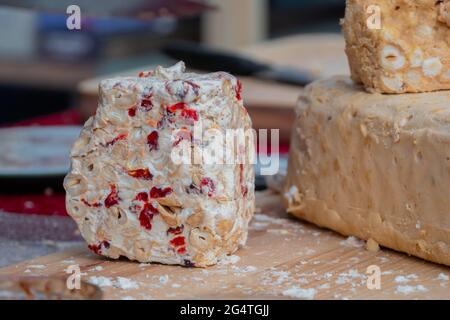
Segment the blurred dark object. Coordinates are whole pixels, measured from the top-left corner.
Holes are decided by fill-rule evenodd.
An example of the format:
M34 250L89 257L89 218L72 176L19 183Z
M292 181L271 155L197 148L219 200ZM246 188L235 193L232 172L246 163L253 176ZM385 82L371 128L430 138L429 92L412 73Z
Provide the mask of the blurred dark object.
M344 16L345 4L345 0L270 0L270 8L269 23L270 27L269 34L270 38L299 33L320 32L340 32L338 20Z
M74 4L80 7L82 14L90 17L99 16L106 16L127 17L148 20L160 16L168 16L187 17L196 15L205 10L213 8L203 1L195 0L129 0L125 1L121 0L99 0L95 1L89 0L78 0L75 2L71 0L47 1L49 0L7 0L0 3L17 7L32 9L49 13L55 13L66 14L67 7Z
M273 66L242 56L238 54L215 49L204 45L183 41L179 41L168 45L163 48L163 52L175 59L185 61L190 68L203 70L212 72L221 71L225 71L235 75L250 76L266 80L275 81L293 85L304 86L313 81L312 74L291 68L285 68L278 66Z
M49 114L63 110L66 106L70 104L72 97L66 92L57 90L45 89L37 89L30 87L15 86L5 84L0 86L0 96L2 100L2 107L0 110L0 125L26 119L26 118L35 117L45 114Z

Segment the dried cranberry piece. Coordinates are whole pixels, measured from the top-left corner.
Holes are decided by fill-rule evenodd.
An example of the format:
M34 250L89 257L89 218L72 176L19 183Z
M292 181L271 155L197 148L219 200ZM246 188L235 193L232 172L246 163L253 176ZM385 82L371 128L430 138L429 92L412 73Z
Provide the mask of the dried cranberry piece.
M140 73L139 71L138 77L142 78L145 77L149 77L153 75L153 71L141 71Z
M153 207L153 205L149 203L144 203L144 207L140 213L139 218L139 219L141 226L148 230L151 230L152 226L151 221L152 223L153 216L158 213L157 209Z
M216 189L215 183L214 182L211 178L205 177L201 179L200 185L200 189L202 193L207 193L208 197L212 196Z
M175 227L171 227L167 230L167 234L172 234L177 235L182 233L184 229L184 225L182 225Z
M102 248L109 249L110 245L111 244L107 241L105 240L97 244L89 244L88 247L91 251L99 255L102 253Z
M174 113L178 110L182 110L186 108L187 106L187 104L183 102L179 102L177 103L167 107L167 110L172 113Z
M237 80L237 83L235 91L236 95L236 99L239 101L242 100L241 94L242 90L242 84L240 80Z
M136 109L138 108L135 107L130 107L128 110L128 115L131 117L135 117L136 113Z
M135 200L147 202L148 200L148 193L146 192L141 192L136 195Z
M198 121L198 115L196 111L197 110L191 109L184 109L181 111L181 115L183 118L190 119L191 119L195 121Z
M115 185L113 184L111 184L111 191L104 201L106 209L107 208L109 208L114 205L118 204L119 200L118 193Z
M110 146L116 143L117 141L124 140L126 139L128 135L127 133L122 133L124 134L121 134L117 136L112 140L103 145L106 147Z
M174 246L174 247L178 247L186 245L185 244L185 237L183 236L178 236L176 237L171 240L170 239L170 244Z
M186 247L181 247L177 249L177 253L180 254L185 254L186 252Z
M129 170L127 174L135 178L146 180L150 180L154 177L153 176L148 169L149 168L145 168L143 169Z
M162 188L155 187L152 187L150 191L150 197L153 198L163 198L168 194L172 192L174 190L170 187Z
M149 145L150 151L154 150L158 150L158 141L159 135L157 131L152 131L147 137L147 144Z

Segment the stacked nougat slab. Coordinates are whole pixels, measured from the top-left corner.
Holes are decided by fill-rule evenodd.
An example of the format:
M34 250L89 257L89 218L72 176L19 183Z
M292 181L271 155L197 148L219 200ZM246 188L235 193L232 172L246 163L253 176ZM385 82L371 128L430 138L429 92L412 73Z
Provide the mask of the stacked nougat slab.
M307 87L299 99L296 122L292 135L288 174L284 198L290 213L321 226L333 229L345 235L354 235L366 240L371 239L384 246L450 266L450 1L416 0L348 0L343 27L347 44L346 48L353 81L347 77L336 77L316 82ZM381 27L373 30L371 20L379 9Z

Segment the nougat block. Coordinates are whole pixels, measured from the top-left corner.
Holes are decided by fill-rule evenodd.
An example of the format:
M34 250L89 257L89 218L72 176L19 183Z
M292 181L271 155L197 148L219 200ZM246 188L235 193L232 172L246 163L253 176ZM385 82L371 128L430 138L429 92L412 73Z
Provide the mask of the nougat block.
M425 92L450 89L450 0L437 1L433 0L347 0L346 12L343 21L343 29L346 41L346 51L350 66L352 78L355 82L362 83L369 92L391 93Z
M288 211L292 214L323 227L327 227L345 235L352 235L374 243L439 263L450 265L450 91L426 93L393 95L366 92L362 86L353 84L349 77L335 77L316 82L307 87L300 99L291 141L287 179L284 196Z
M180 62L171 68L158 67L153 71L140 73L139 77L115 78L102 81L99 87L100 100L96 114L87 121L71 152L71 169L65 180L67 210L77 223L82 234L93 252L115 259L124 256L132 260L191 266L205 266L215 264L220 257L234 252L246 242L248 225L254 210L254 176L253 165L248 162L204 161L200 158L189 163L191 155L186 158L178 157L177 147L185 146L186 151L192 151L192 158L212 142L214 135L207 136L203 133L211 129L224 134L229 129L251 129L251 120L242 103L240 82L230 75L223 72L202 75L184 72L184 64ZM242 154L254 149L254 140L248 139L235 147ZM194 132L201 122L200 136Z

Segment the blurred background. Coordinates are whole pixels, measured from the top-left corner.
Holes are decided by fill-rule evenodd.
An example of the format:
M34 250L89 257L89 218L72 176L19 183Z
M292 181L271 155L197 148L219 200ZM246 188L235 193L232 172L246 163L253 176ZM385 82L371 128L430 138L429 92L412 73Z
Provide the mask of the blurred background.
M16 219L9 213L29 214L45 216L45 221L51 216L65 216L64 195L61 185L63 177L68 168L68 152L82 125L89 115L93 114L97 105L97 85L100 79L117 75L136 75L138 71L150 69L159 64L169 66L181 58L191 70L206 72L218 70L229 71L239 76L243 83L243 98L253 120L255 128L279 128L282 145L279 152L284 157L288 149L291 125L294 118L294 106L303 85L313 80L337 74L348 73L344 49L344 41L340 34L339 20L344 14L345 0L101 0L97 1L81 0L18 0L0 1L0 214L0 234L10 240L30 238L27 228L35 223ZM48 220L47 225L33 229L41 229L60 240L67 240L77 236ZM68 30L67 23L73 12L67 10L70 5L76 5L80 8L81 29ZM12 250L5 243L0 240L0 250Z

